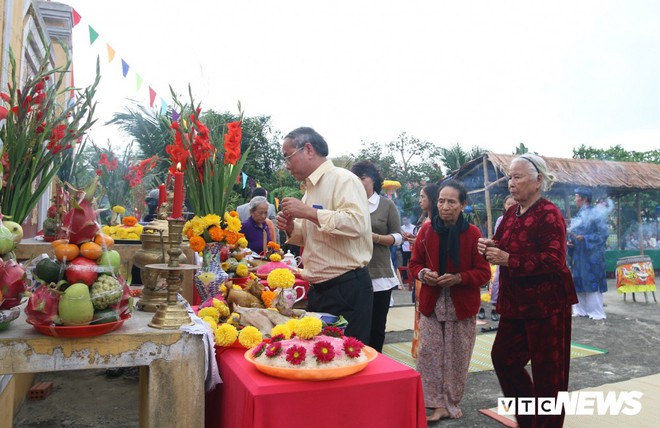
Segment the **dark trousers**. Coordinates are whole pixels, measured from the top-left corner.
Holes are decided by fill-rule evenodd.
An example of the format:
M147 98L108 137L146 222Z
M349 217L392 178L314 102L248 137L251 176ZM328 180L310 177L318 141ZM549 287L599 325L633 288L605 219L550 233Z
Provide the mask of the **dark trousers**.
M341 315L349 322L344 335L354 337L366 344L370 342L370 338L373 298L373 289L368 271L365 267L347 272L331 280L312 285L309 289L307 311L314 312L324 312L336 315Z
M560 313L544 319L509 319L503 316L501 317L491 354L494 367L504 395L508 397L556 397L559 391L567 391L569 378L571 327L572 320L571 307L567 306ZM559 415L515 415L520 428L539 428L562 427L565 414ZM524 366L531 360L532 378Z
M392 289L388 289L390 290L374 292L371 326L370 342L367 344L379 352L382 352L382 350L385 338L385 331L388 312L389 311Z
M409 261L411 257L411 251L402 251L402 266L408 266ZM403 270L402 275L402 279L405 281L409 280L408 279L408 272Z

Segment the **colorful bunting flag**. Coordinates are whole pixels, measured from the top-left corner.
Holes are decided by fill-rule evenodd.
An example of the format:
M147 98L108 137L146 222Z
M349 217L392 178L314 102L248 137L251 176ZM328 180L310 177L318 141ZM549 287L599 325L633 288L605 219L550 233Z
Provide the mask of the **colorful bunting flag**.
M140 92L139 91L143 82L143 78L138 74L136 72L136 91Z
M163 98L161 98L161 115L165 115L167 111L167 104Z
M150 107L153 107L154 102L156 95L155 89L154 91L151 87L150 85L149 87L150 105Z
M174 121L178 121L180 114L175 110L173 110L172 113L172 120Z
M77 24L79 24L81 19L81 15L73 8L70 9L72 9L73 20L73 24L74 28Z
M91 45L95 42L99 35L90 25L89 28L90 45Z
M107 48L108 56L108 62L110 63L114 60L115 54L115 50L108 44L106 44Z
M248 178L248 175L246 173L242 172L242 188L244 189L246 186Z
M122 69L123 77L126 77L128 73L130 66L126 63L124 59L121 60L122 64Z

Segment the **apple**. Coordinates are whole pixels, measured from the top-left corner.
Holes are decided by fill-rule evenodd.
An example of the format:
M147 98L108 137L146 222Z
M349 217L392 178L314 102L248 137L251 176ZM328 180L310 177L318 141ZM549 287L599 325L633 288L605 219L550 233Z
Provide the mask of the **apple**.
M23 237L23 230L20 224L17 223L12 221L4 220L2 222L5 227L9 229L13 236L13 238L14 242L18 244L22 239Z
M115 250L107 250L109 251L104 251L98 261L98 265L104 267L111 267L114 274L119 273L119 269L121 264L121 258L119 252Z

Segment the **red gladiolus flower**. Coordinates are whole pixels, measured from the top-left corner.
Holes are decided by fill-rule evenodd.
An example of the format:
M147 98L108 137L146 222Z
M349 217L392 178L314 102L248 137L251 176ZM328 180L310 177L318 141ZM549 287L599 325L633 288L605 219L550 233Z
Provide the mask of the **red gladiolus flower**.
M41 134L45 130L46 124L47 123L43 122L35 129L35 133L37 134Z
M333 360L335 356L334 349L330 343L326 341L318 341L313 348L313 352L318 362L329 362Z
M0 120L2 120L6 119L9 113L9 111L4 107L0 106Z
M225 151L224 156L224 163L227 164L235 165L240 158L240 146L242 135L241 122L231 122L227 124L227 131L224 137L224 147Z
M50 140L53 142L58 142L63 138L66 136L66 125L61 124L54 127L51 132Z
M34 87L35 92L38 92L43 91L45 86L43 81L39 81L41 82L36 83Z
M8 103L11 101L11 97L6 93L2 92L1 94L0 92L0 98L4 101Z
M102 170L98 169L96 169L95 172L97 176L101 176L103 174Z
M298 365L302 364L305 360L306 354L306 349L302 346L291 346L286 353L286 361L294 365Z

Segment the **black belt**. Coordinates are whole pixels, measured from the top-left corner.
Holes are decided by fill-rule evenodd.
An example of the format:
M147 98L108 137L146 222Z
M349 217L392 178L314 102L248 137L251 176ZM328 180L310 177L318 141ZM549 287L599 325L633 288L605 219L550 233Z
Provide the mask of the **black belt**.
M334 278L320 283L312 284L312 287L320 291L324 290L339 284L349 281L359 279L363 275L368 275L368 271L367 267L362 267L344 273Z

